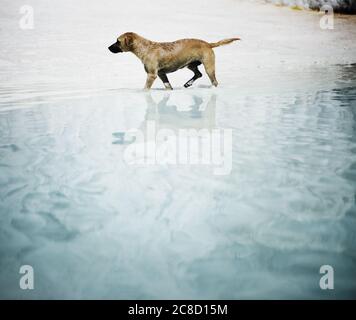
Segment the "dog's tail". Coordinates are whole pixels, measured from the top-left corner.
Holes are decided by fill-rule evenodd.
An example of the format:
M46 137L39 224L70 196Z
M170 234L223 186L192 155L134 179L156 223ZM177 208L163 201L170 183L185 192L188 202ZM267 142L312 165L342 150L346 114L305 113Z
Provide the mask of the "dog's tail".
M222 40L215 43L209 43L212 49L213 48L218 47L224 45L226 45L232 43L232 42L237 40L241 40L240 38L236 37L235 38L231 38Z

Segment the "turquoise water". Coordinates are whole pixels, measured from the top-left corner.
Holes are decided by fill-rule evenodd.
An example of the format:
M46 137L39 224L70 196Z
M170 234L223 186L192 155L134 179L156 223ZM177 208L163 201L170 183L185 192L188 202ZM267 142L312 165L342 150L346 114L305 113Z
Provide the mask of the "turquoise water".
M0 298L40 299L69 298L135 298L274 299L356 298L356 209L355 205L356 173L356 65L311 70L303 76L303 81L281 79L281 85L272 84L266 87L220 88L214 90L205 87L169 92L158 90L147 93L136 90L103 90L95 94L69 94L37 88L25 99L19 98L16 88L1 90L0 98ZM124 152L131 142L130 129L141 130L150 120L159 128L168 128L176 132L181 128L232 129L232 156L231 173L215 176L210 165L153 165L133 166L125 163ZM32 265L35 275L35 290L19 289L19 267L26 264ZM321 265L331 265L334 269L334 290L320 290Z

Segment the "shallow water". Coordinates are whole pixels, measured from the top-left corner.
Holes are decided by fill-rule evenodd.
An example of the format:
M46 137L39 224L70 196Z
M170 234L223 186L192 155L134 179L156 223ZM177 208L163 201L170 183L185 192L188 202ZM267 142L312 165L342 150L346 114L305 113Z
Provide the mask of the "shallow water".
M206 0L154 1L148 6L137 0L126 1L124 11L117 0L106 0L104 5L96 0L33 0L34 27L29 29L20 28L22 0L3 0L0 10L0 298L36 299L73 298L167 298L204 299L235 298L274 299L356 298L356 210L355 206L356 172L356 139L355 124L356 90L355 39L355 16L335 16L334 30L321 30L317 13L291 10L256 1ZM153 40L169 41L185 37L195 37L212 41L239 35L243 41L216 50L217 78L221 86L212 90L205 75L190 90L180 88L192 75L187 69L168 76L175 90L167 93L158 80L149 94L140 90L145 80L143 68L133 55L112 55L106 48L123 31L135 31ZM153 125L158 132L167 132L167 151L174 152L171 142L183 129L232 130L231 155L231 171L218 175L216 164L170 164L136 165L128 163L126 154L141 131L149 146L152 140L145 130ZM19 268L26 263L34 267L34 290L21 290ZM334 269L334 290L320 290L321 265L331 265Z
M311 69L300 79L283 83L280 87L241 88L225 87L214 89L204 87L170 92L155 89L148 93L129 89L103 90L95 94L69 94L64 90L57 90L55 96L44 89L25 101L17 100L16 91L3 90L1 94L0 125L0 298L211 298L356 298L356 244L355 229L356 135L355 124L356 90L355 65L340 65L322 69ZM163 165L137 166L126 164L124 153L132 141L129 135L130 129L142 130L150 120L158 129L167 128L175 132L182 128L232 129L232 169L228 175L214 175L212 165ZM20 265L29 264L35 269L35 291L25 291L18 287ZM332 265L335 273L335 289L323 291L319 286L321 265Z

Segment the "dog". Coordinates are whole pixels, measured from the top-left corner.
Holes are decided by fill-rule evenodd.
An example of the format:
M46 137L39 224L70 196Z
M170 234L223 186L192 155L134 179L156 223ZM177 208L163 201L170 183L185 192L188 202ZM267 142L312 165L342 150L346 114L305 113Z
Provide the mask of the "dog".
M145 86L146 91L150 89L157 76L162 80L166 89L171 90L173 89L168 79L167 74L186 67L194 72L194 76L184 84L184 87L190 87L198 78L202 77L202 73L199 71L198 66L203 64L206 72L213 86L218 86L215 74L215 56L213 48L231 43L236 40L241 40L237 37L222 40L215 43L211 43L198 39L183 39L172 42L156 42L148 40L137 34L132 32L128 32L119 36L116 42L107 48L113 53L126 52L133 52L141 61L147 74L147 78Z

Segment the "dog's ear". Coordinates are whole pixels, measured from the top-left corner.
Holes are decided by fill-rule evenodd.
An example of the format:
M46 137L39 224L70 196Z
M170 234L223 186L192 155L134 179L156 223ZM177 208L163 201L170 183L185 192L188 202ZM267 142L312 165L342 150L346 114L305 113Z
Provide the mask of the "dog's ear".
M131 50L133 42L133 37L132 35L128 33L128 34L125 35L125 37L124 41L125 45L127 48L127 49Z

